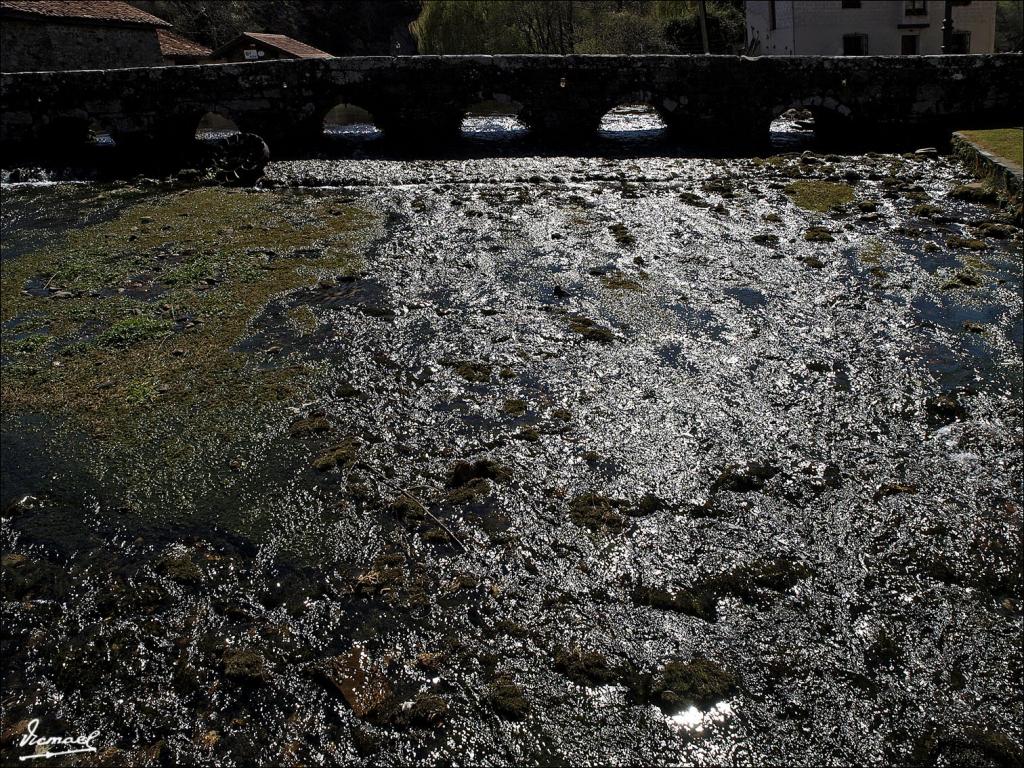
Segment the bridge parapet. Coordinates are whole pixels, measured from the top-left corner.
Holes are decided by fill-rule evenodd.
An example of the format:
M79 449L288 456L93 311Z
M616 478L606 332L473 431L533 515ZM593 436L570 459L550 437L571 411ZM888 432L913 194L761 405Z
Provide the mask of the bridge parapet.
M134 69L0 74L0 141L7 151L16 146L43 150L84 141L91 125L109 132L119 145L159 151L192 143L200 116L212 111L231 118L241 130L262 136L276 155L309 151L318 141L326 113L340 102L367 108L384 134L405 142L431 142L456 133L466 111L474 103L496 97L522 104L521 119L536 134L563 140L577 139L595 130L603 114L619 104L642 102L654 107L673 131L695 143L759 145L767 142L771 119L794 105L810 108L822 130L862 135L912 131L920 133L1019 122L1018 84L1022 79L1022 54L878 57L601 56L465 56L365 57Z

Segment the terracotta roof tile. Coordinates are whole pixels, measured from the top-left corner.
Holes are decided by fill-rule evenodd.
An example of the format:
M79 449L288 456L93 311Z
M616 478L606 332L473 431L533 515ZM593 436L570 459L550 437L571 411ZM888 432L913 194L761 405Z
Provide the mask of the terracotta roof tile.
M241 36L252 39L300 58L332 58L331 54L284 35L246 32Z
M204 57L211 55L212 50L167 29L158 29L157 33L162 54L168 57L181 56Z
M168 22L138 9L128 3L117 0L0 0L0 14L6 15L33 16L41 17L113 22L124 24L167 27L171 26Z

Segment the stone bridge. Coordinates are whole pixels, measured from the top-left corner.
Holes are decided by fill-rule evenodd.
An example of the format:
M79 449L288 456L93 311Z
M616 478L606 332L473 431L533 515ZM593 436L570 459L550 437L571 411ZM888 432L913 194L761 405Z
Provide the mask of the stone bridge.
M592 133L607 110L624 103L646 103L656 110L679 139L697 144L756 145L767 143L771 119L792 107L807 107L813 114L820 134L883 138L907 137L920 142L955 129L1019 123L1019 84L1024 80L1021 54L994 55L875 57L602 56L462 56L368 57L110 70L3 74L0 78L0 138L6 157L18 149L45 153L84 142L91 127L109 133L119 146L146 153L165 153L192 143L200 116L213 111L231 119L241 130L262 136L275 156L301 154L318 145L326 113L341 102L366 108L385 135L401 142L435 142L457 134L461 120L473 104L492 99L516 105L521 122L544 139L574 140Z

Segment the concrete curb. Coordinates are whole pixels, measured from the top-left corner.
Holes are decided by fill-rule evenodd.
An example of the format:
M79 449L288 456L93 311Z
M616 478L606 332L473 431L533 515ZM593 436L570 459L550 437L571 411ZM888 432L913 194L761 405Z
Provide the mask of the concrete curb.
M951 142L952 151L977 176L990 184L1014 206L1021 205L1022 168L1004 158L998 156L974 143L960 132L954 132Z

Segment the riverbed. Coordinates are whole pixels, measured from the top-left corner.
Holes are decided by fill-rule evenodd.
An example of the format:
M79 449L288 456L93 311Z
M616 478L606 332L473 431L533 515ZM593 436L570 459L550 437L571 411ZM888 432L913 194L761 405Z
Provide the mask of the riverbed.
M50 735L99 732L92 764L836 764L1010 765L1021 756L1022 263L1020 226L951 159L934 153L841 155L812 152L716 159L659 155L656 144L638 156L477 156L421 160L374 157L273 163L255 191L140 182L5 186L3 212L3 752L12 762L29 719Z

